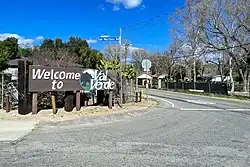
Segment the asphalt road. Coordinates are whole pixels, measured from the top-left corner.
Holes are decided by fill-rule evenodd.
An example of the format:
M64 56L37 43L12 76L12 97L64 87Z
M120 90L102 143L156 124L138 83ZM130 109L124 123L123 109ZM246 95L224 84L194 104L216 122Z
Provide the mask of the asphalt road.
M40 125L33 131L21 140L14 143L0 143L0 167L13 167L46 166L57 167L61 166L70 167L91 166L109 167L128 166L132 167L153 166L187 166L194 167L213 166L236 167L250 167L250 114L250 103L229 100L213 99L205 97L185 95L167 92L152 90L150 94L160 97L161 104L156 108L139 116L123 117L122 119L113 117L108 120L104 116L99 122L73 121L62 124L44 124Z

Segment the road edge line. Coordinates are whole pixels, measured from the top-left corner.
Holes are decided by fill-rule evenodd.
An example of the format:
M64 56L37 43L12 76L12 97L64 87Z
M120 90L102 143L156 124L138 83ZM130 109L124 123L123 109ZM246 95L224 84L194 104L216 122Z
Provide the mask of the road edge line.
M166 102L171 105L172 108L175 108L175 104L169 101L164 98L159 97L155 96L149 95L149 97L157 99L157 98L162 100Z

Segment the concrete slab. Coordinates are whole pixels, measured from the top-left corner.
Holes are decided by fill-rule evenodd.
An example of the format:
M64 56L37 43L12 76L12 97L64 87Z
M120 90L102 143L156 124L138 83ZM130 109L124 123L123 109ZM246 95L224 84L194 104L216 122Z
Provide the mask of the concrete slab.
M15 141L21 138L31 132L34 128L38 122L39 121L27 120L0 120L0 141Z

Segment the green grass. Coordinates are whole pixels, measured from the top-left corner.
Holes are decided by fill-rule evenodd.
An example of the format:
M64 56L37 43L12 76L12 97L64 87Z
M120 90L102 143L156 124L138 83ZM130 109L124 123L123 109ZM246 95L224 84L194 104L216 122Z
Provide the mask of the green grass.
M208 96L213 97L226 98L230 99L245 100L249 100L250 102L250 98L248 96L244 96L236 95L232 96L228 95L229 96L223 95L208 93L195 92L187 90L167 90L170 91L182 93L192 94L197 95Z

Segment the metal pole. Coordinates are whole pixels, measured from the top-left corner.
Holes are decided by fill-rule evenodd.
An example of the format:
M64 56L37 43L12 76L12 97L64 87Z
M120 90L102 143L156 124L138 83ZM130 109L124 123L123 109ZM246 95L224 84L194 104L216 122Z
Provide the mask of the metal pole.
M2 77L2 85L1 90L2 88L1 93L2 98L1 101L1 107L3 112L4 108L4 75L5 74L1 73L2 75L1 79Z
M148 85L149 87L148 80L148 66L147 68L148 63L147 61L146 66L146 97L148 102ZM147 59L148 61L148 56Z
M193 66L194 64L194 70L193 68L194 72L194 90L196 90L196 57L194 55L194 61Z
M120 85L121 85L120 92L120 105L122 105L122 98L123 94L122 81L123 83L122 74L122 53L120 49ZM120 48L121 50L122 48L122 28L120 28L120 32L119 41Z

